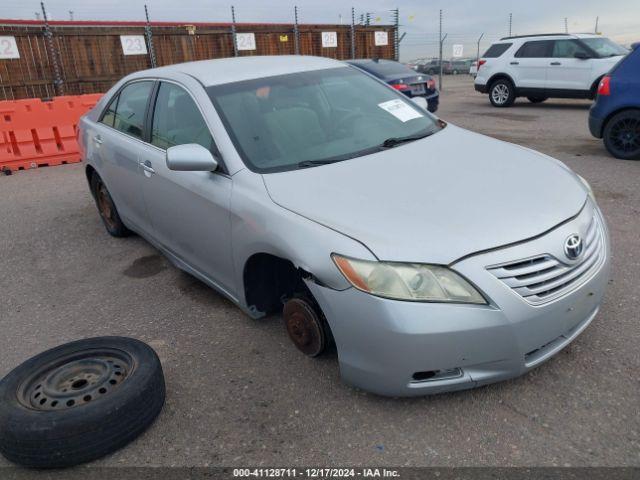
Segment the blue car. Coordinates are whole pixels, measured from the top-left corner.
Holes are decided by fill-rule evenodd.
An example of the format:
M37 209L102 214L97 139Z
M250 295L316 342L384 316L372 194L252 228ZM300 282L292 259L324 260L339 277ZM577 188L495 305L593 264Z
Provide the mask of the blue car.
M429 75L417 72L403 64L392 60L374 59L347 60L346 62L382 80L409 97L413 97L420 96L425 98L427 102L429 111L433 113L437 111L439 103L439 93L436 87L435 80Z
M616 65L601 81L599 85L597 98L590 111L589 120L589 127L592 135L597 138L603 138L605 146L614 157L622 159L635 160L640 160L640 43L632 45L633 50Z

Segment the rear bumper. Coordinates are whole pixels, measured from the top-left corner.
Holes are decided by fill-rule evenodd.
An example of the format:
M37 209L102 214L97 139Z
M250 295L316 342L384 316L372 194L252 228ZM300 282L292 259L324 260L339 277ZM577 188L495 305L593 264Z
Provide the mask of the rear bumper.
M439 104L439 92L436 91L436 92L432 94L425 97L427 101L428 107L428 111L432 113L434 113L438 110Z
M604 123L604 119L594 115L593 111L591 109L588 120L588 124L591 135L597 138L602 138L603 132Z
M475 83L474 86L474 87L476 91L484 94L488 93L488 89L487 85L484 85Z

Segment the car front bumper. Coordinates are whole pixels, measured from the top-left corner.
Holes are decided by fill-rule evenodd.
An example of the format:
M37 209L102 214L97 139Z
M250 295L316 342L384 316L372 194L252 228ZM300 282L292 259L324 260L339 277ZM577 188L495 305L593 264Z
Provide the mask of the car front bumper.
M486 265L496 265L502 259L529 258L540 250L547 252L545 243L553 244L564 240L572 229L572 221L540 238L514 246L470 257L454 264L453 268L476 284L491 301L489 305L426 303L390 300L370 295L353 288L337 291L310 282L309 286L330 324L337 346L341 375L345 381L362 389L386 396L416 396L471 388L519 376L544 362L576 338L590 323L597 314L609 277L609 243L605 225L603 220L604 260L594 268L583 282L561 297L540 305L532 305L488 271Z

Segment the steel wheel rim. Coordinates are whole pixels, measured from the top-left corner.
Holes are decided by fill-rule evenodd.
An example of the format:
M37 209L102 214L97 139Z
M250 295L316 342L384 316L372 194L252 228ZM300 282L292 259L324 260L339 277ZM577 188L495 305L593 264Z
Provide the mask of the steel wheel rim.
M58 411L85 405L109 395L130 378L131 374L135 368L135 362L129 354L120 349L91 349L77 352L57 358L40 368L22 383L17 392L18 401L28 408L40 411Z
M613 124L611 131L611 140L612 144L618 151L626 153L632 153L640 151L640 119L634 118L624 118Z
M108 225L111 228L115 227L115 218L113 206L110 197L106 188L104 184L100 183L96 191L96 195L98 206L99 211L101 216Z
M508 100L509 94L509 90L507 86L503 84L500 84L495 86L492 90L492 97L495 103L499 104L503 104Z

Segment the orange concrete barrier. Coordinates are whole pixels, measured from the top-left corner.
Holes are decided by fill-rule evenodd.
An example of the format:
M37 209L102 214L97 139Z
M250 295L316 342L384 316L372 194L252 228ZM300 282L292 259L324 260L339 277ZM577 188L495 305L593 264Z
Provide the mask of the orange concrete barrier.
M103 94L88 94L86 95L54 97L51 101L43 101L39 99L29 99L10 101L0 101L0 171L10 171L80 162L80 157L76 137L77 125L80 117L97 103Z

